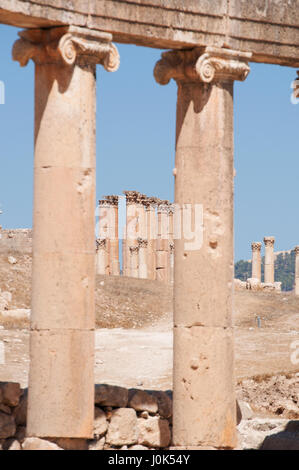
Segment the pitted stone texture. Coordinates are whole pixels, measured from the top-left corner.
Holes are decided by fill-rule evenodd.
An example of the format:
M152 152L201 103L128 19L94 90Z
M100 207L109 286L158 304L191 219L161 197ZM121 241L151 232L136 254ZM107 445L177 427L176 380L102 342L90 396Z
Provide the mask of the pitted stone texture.
M31 331L31 349L37 353L31 360L29 382L27 430L30 437L54 438L58 436L68 438L93 438L94 402L94 379L93 375L94 357L94 331L61 330L51 331Z
M160 419L157 415L154 417L149 417L148 419L138 418L138 429L139 433L138 442L141 445L158 448L163 448L168 447L170 443L171 437L168 421Z
M119 446L136 444L138 440L137 416L135 410L128 408L121 408L112 411L110 422L108 430L106 437L106 442L111 445Z
M185 328L174 328L174 389L173 442L174 446L208 446L220 448L234 448L236 443L236 406L234 381L233 336L232 329L225 328L199 327Z
M157 413L158 409L158 407L157 398L153 395L151 395L145 391L144 390L130 389L129 392L129 397L128 406L131 408L135 409L137 411L146 411L153 414Z
M128 390L122 387L103 384L95 385L95 404L102 406L107 406L123 408L127 407L128 401Z

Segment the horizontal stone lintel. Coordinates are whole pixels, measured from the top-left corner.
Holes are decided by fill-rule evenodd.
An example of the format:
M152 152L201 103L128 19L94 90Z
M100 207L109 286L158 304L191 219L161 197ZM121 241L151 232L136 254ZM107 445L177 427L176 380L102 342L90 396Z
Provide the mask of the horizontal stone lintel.
M74 0L66 3L61 0L0 0L0 23L3 23L25 28L51 27L57 25L69 24L112 33L114 41L164 49L179 49L203 46L227 47L234 49L253 53L252 61L299 67L299 0L286 1L288 0L260 2L260 0L216 0L212 2L205 0L191 0L187 3L180 0L169 1L165 0L99 0L91 2L84 0Z

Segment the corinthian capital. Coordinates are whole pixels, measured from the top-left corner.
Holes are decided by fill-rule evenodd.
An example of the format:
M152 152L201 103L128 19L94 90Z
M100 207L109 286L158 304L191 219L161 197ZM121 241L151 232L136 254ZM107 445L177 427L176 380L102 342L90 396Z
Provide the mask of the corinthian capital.
M275 238L271 236L267 237L264 237L264 240L265 246L273 247L274 246Z
M92 64L102 64L106 70L112 72L118 69L120 60L117 48L112 42L112 35L110 34L73 26L68 26L64 27L56 27L43 30L39 29L25 30L18 33L20 37L14 44L12 54L14 60L19 61L21 66L26 66L30 58L37 64L49 64L54 63L71 66L77 63L85 65Z
M205 48L197 48L190 50L181 50L169 51L162 53L162 59L157 62L154 71L154 76L157 82L162 85L168 84L171 78L179 82L202 82L207 83L216 82L222 80L235 80L244 81L251 70L248 63L253 54L226 49L211 47Z
M262 246L261 242L253 242L251 245L252 251L256 252L257 251L261 251L261 246Z

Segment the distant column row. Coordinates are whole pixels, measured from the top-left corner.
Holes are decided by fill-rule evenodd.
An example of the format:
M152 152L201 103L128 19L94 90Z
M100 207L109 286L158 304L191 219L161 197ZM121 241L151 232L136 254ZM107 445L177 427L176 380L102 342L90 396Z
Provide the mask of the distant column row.
M126 221L122 236L122 271L120 269L119 225L118 218L119 196L106 196L105 199L99 201L99 226L97 242L97 274L120 275L121 271L124 276L155 280L167 283L173 282L174 259L173 226L173 206L169 201L147 196L136 191L125 191L126 201Z
M275 238L271 236L264 238L265 249L264 270L264 284L275 284L275 263L274 248ZM252 252L252 278L259 281L261 284L261 252L262 242L254 242L251 244ZM295 294L299 296L299 246L294 247L295 255Z
M274 277L274 247L275 237L264 237L265 251L264 274L264 282L273 284L275 280ZM261 283L261 252L262 242L253 242L251 246L252 250L252 278L259 280Z

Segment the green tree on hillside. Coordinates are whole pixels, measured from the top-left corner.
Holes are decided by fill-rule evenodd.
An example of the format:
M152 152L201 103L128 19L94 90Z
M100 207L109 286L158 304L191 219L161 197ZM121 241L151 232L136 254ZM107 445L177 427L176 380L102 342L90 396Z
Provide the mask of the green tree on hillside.
M276 257L275 264L275 281L282 282L282 291L289 291L293 289L295 280L295 252L293 251L290 253L284 253L280 254ZM243 260L241 260L235 263L235 278L245 281L251 277L251 262ZM261 274L262 272L262 282L264 282L264 256L262 259Z

